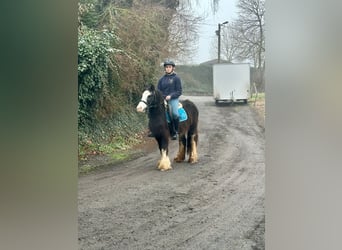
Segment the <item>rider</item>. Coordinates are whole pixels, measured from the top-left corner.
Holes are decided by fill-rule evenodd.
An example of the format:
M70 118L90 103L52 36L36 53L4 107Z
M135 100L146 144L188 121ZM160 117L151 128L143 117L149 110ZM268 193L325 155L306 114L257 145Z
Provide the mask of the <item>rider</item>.
M182 85L180 77L174 72L176 66L174 62L170 60L166 60L164 63L164 68L165 72L164 76L161 77L158 82L157 88L163 95L164 99L168 102L171 112L171 126L170 130L171 134L171 140L176 140L177 139L179 120L178 110L179 98L182 94Z

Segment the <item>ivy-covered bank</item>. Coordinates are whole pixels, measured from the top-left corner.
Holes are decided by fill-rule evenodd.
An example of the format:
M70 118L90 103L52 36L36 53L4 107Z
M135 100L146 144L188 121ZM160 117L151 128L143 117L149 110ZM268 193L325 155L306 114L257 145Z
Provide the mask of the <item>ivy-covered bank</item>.
M80 0L78 13L78 117L79 159L84 159L93 154L114 154L125 149L138 142L142 132L146 131L147 125L146 115L135 113L135 107L146 84L155 83L160 74L160 62L170 54L168 50L168 22L174 13L177 6L164 6L156 1L156 5L146 6L138 2L122 1Z

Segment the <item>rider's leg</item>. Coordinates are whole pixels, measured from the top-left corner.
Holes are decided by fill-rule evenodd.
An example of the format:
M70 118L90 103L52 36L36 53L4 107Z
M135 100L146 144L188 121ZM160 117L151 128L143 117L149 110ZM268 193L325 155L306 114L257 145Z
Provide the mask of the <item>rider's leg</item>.
M178 109L179 102L178 98L176 99L172 99L169 101L170 109L171 107L171 112L170 112L172 116L173 131L171 133L171 138L174 140L178 139L177 138L179 124L179 120Z

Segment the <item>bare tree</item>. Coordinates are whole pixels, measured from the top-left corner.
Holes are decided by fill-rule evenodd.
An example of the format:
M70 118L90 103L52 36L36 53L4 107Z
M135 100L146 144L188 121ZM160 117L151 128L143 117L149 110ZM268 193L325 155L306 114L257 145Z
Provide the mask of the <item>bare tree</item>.
M188 6L184 5L179 7L173 16L169 26L169 37L170 45L169 50L171 55L183 61L191 60L191 55L195 54L196 47L198 39L198 32L199 22L203 21L203 17L196 16L193 10Z
M197 49L199 35L198 34L198 29L201 22L205 20L206 12L202 14L195 14L194 9L200 4L200 0L179 0L179 5L174 14L170 23L169 30L169 40L171 43L169 49L170 55L178 59L183 62L191 61L192 57ZM207 0L211 7L208 11L217 12L220 0Z
M237 39L235 39L236 35L235 25L232 21L222 27L221 34L221 56L229 62L237 61L239 60L238 55L239 49L239 44Z
M265 34L264 36L265 28L264 20L265 10L265 4L264 0L238 0L237 8L239 9L238 14L238 19L234 23L234 30L233 34L236 46L238 51L237 58L242 59L248 59L252 61L255 67L262 68L264 63L265 57Z

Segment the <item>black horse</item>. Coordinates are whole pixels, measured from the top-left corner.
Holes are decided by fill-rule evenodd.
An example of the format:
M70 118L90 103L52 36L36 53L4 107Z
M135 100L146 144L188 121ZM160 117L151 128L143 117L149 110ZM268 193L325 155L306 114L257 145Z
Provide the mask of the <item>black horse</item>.
M148 110L149 128L158 143L159 148L161 155L161 159L158 163L158 169L163 171L171 169L171 163L168 154L168 146L170 134L166 114L166 104L161 93L155 89L154 85L150 85L143 93L140 102L136 108L138 112L145 112L146 108ZM177 155L174 159L177 162L181 162L185 160L185 153L189 155L188 163L194 163L198 161L197 149L198 139L198 110L194 103L188 100L180 101L187 115L187 120L179 122L178 134L179 132L179 149Z

